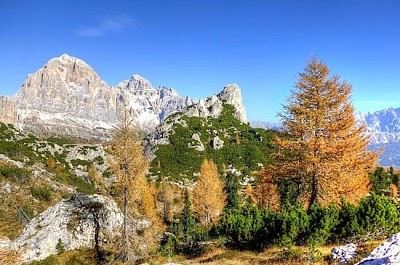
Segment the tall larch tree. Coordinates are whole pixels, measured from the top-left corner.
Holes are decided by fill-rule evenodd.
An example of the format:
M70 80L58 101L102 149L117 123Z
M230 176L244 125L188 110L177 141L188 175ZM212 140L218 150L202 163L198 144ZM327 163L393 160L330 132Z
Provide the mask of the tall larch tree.
M268 174L273 174L275 178L283 180L290 180L298 185L302 202L309 208L316 203L326 204L332 202L337 202L344 198L350 202L356 202L367 194L369 185L368 170L375 165L378 154L367 150L368 138L364 133L365 125L358 125L354 116L354 108L351 101L352 86L337 75L330 76L330 71L327 65L321 61L314 58L307 64L304 70L299 76L291 95L280 116L284 127L287 132L287 137L276 138L277 152L275 157L276 165Z
M205 159L202 163L199 176L197 182L193 191L193 206L194 212L200 221L204 225L208 225L213 222L218 221L220 214L221 214L226 203L226 195L224 191L224 185L218 173L217 165L211 160Z
M129 262L133 252L137 251L138 247L138 243L131 238L131 234L129 221L134 215L138 215L141 211L140 206L142 204L143 192L147 187L146 173L148 169L148 161L144 156L141 144L141 140L138 129L134 125L128 110L124 108L120 115L118 126L114 129L113 138L111 144L111 157L109 163L113 172L122 191L122 205L124 217L122 236L121 253L120 257L122 261Z

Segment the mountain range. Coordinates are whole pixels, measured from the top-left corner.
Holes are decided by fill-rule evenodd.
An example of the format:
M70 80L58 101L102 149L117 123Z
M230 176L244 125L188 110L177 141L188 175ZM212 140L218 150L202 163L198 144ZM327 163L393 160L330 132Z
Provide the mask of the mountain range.
M29 75L15 96L0 96L0 121L12 124L20 130L38 135L63 135L84 138L106 139L110 130L117 124L121 111L126 108L139 126L146 132L154 132L158 126L172 114L182 112L187 116L210 117L218 117L222 111L222 103L228 103L234 105L236 110L235 117L244 123L248 122L245 108L242 98L240 89L236 84L227 85L220 93L201 100L179 95L177 91L171 88L164 87L154 88L148 80L137 74L115 86L108 85L87 63L80 59L64 54L59 57L51 59L40 69L34 73ZM400 108L391 108L371 113L357 113L356 117L359 123L367 124L366 132L370 137L370 148L376 150L384 149L379 162L384 166L396 165L400 167ZM255 121L249 121L252 127L280 130L280 124Z

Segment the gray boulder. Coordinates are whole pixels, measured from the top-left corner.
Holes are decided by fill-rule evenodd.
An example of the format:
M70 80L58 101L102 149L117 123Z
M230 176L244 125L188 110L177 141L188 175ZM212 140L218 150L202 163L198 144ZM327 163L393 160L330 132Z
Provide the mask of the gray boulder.
M352 243L351 243L344 246L342 246L336 247L331 250L331 256L333 260L338 262L341 264L349 264L351 260L352 260L357 256L356 249L356 245Z
M219 149L223 148L224 144L224 141L222 140L217 136L215 136L212 140L212 148L216 150L220 150Z
M21 262L31 262L35 260L42 260L49 256L57 253L56 246L60 241L66 251L86 247L92 248L95 244L95 235L97 234L99 242L106 242L111 238L119 235L123 220L123 215L113 200L99 195L91 195L77 194L67 199L64 199L55 205L51 207L30 221L24 229L23 233L13 242L9 243L9 249L21 252L20 253Z
M395 234L386 241L373 250L369 255L358 263L355 265L389 265L400 264L400 233Z

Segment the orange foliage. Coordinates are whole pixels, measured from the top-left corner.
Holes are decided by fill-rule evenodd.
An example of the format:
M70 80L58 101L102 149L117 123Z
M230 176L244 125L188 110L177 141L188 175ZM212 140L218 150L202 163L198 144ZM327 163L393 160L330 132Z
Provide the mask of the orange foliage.
M207 225L211 223L219 220L219 215L221 214L224 207L226 203L226 195L224 191L224 186L222 181L219 176L217 167L213 161L205 159L201 166L200 174L197 181L196 185L193 191L193 204L194 212L198 217L201 223Z
M352 86L346 82L341 80L337 75L329 77L329 69L323 62L313 59L299 76L296 86L283 111L280 115L282 119L284 127L288 133L288 137L278 138L276 142L277 150L275 157L276 165L274 169L274 177L280 179L295 179L301 182L303 201L307 201L307 208L317 202L325 204L332 202L337 202L343 197L350 202L358 202L368 191L368 170L375 165L377 153L366 150L369 138L364 133L365 125L357 126L354 114L354 108L351 103Z

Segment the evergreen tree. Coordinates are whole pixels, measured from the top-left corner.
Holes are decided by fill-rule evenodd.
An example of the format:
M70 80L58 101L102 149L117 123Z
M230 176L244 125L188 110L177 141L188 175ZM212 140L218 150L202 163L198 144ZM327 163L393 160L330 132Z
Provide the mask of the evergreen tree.
M226 176L225 187L225 191L227 195L226 204L226 208L237 208L239 205L239 192L241 188L240 180L240 176L230 171L229 170Z
M337 202L343 197L352 202L358 202L368 191L368 171L375 162L378 154L366 150L368 143L368 138L364 133L365 125L357 126L354 114L354 108L351 103L352 86L335 75L330 78L328 65L313 58L307 65L303 73L300 73L293 92L280 116L284 127L289 136L278 138L276 142L277 150L275 157L276 165L268 174L273 174L275 178L282 180L290 179L299 184L302 200L308 208L318 202L324 204L332 202Z

